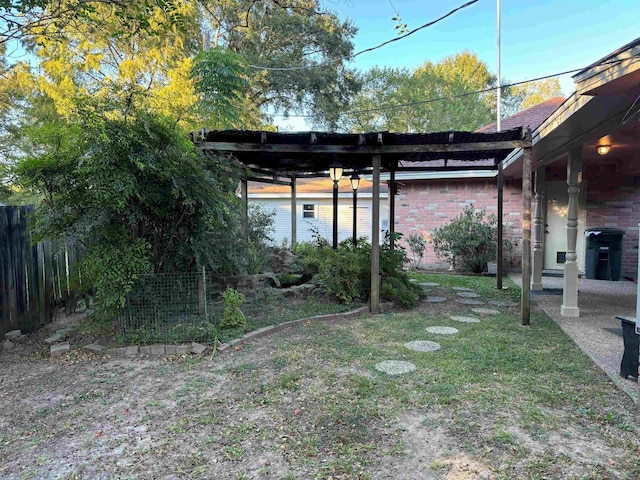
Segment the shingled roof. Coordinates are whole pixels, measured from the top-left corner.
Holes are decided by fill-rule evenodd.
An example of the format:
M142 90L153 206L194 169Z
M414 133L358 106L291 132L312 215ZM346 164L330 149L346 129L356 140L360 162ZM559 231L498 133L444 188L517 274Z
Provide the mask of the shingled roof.
M565 100L563 97L554 97L544 102L517 113L511 116L506 118L501 121L501 129L506 130L518 127L530 128L533 131L545 121ZM476 130L479 132L487 133L496 132L496 124L495 122Z

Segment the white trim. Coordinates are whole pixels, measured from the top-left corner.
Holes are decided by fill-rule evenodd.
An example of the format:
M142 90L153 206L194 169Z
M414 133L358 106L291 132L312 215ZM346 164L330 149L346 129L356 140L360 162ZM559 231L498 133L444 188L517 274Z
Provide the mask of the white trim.
M410 180L422 180L445 179L464 179L487 178L495 178L497 174L497 171L491 170L484 170L480 171L470 170L462 170L458 171L449 171L427 172L397 172L395 176L395 181ZM381 181L390 181L390 173L383 173L381 176ZM368 175L363 177L369 180Z

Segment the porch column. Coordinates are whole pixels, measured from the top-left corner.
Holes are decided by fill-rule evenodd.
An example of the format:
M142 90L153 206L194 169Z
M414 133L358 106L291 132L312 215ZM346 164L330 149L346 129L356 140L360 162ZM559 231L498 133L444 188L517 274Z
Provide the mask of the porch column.
M292 248L296 245L297 241L297 210L296 187L296 177L292 175L291 180L291 246Z
M569 317L579 317L578 298L578 269L576 249L577 242L578 210L578 199L582 174L582 147L569 151L567 167L568 201L567 224L567 250L564 271L563 302L561 308L561 315Z
M521 325L530 325L530 307L531 297L530 293L531 271L531 151L532 147L527 147L523 149L523 166L522 189L522 279L521 302ZM526 138L530 141L531 137L530 130L527 130Z
M533 256L531 290L538 291L543 290L542 275L544 257L543 252L544 226L544 216L543 209L544 201L545 171L545 167L541 167L536 170L534 186L535 191L534 212L534 233Z
M370 309L371 313L375 314L379 313L380 289L380 266L379 262L380 246L380 178L381 156L378 154L374 154L372 159L373 169L372 213L371 251L371 289Z

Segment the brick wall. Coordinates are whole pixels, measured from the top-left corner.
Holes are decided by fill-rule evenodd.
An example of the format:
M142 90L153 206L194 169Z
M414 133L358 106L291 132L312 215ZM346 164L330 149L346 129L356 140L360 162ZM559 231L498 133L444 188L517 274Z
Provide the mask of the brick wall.
M622 269L621 273L622 277L636 278L638 270L638 223L640 223L640 177L615 175L615 165L600 165L586 168L583 177L587 183L586 218L586 227L616 227L626 231L623 240Z
M463 211L466 205L471 204L490 213L497 213L497 192L494 179L464 179L466 180L405 181L396 200L396 231L408 235L415 232L421 233L428 241L433 228L443 225ZM636 278L638 269L638 225L640 221L640 176L621 176L616 174L615 165L599 165L586 167L583 176L586 188L586 227L614 227L623 229L627 232L623 238L622 277ZM506 181L504 191L504 215L505 237L514 240L520 245L521 233L521 183L517 181ZM444 265L444 261L436 257L432 244L428 242L422 265ZM548 181L566 181L566 168L547 168L546 176ZM511 266L520 267L520 251L518 247L508 260Z
M472 204L479 209L483 209L490 213L497 213L497 192L495 179L465 179L453 180L404 181L396 200L395 230L407 236L416 232L421 233L428 241L434 228L444 225L451 219L461 213L467 205ZM505 182L504 195L504 235L520 244L521 200L521 182ZM444 261L435 256L432 243L428 242L422 265L444 265ZM520 248L516 248L508 260L511 265L520 265Z

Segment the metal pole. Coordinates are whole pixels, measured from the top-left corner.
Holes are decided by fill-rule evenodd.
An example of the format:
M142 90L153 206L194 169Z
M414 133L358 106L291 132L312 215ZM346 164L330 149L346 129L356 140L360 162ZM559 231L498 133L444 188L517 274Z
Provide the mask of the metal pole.
M353 243L354 247L357 246L357 190L353 190Z
M395 249L395 197L396 192L395 171L393 168L390 172L389 197L389 220L390 243L390 247L392 251Z
M498 177L497 184L498 182L497 203L497 243L496 247L497 251L496 260L497 258L496 279L496 287L499 291L503 289L503 212L503 198L504 182L503 165L501 161L498 166Z
M333 188L333 249L337 251L338 245L338 182L334 181Z
M497 0L497 114L496 129L498 132L501 131L501 1Z

